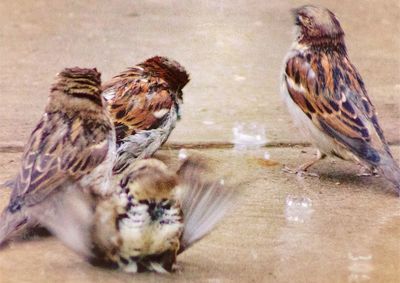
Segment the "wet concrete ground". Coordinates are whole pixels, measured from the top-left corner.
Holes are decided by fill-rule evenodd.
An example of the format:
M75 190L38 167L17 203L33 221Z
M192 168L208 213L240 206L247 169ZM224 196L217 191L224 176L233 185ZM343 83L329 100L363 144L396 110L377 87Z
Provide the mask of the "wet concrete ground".
M239 190L241 196L236 208L215 232L178 258L179 272L166 276L144 274L132 276L113 271L107 271L92 267L53 238L42 239L21 243L16 243L0 252L0 282L95 282L99 280L103 282L154 282L165 281L192 282L391 282L398 282L400 251L400 201L387 182L378 177L356 177L358 168L347 162L327 160L313 171L321 174L320 178L300 179L294 175L282 174L281 169L284 164L294 167L299 160L311 158L314 151L308 148L267 148L271 158L269 163L259 163L264 150L243 153L232 150L210 150L194 151L208 157L216 173L225 177L226 183ZM4 154L0 164L2 180L7 178L18 161L19 154ZM176 168L178 152L174 150L162 150L156 156ZM7 193L3 191L1 199L4 204ZM396 146L395 153L399 156L400 148Z
M134 280L140 282L178 281L185 282L397 282L400 277L400 202L387 182L377 177L357 177L358 167L348 162L326 160L314 169L322 177L301 179L281 172L283 163L293 167L314 154L312 148L291 146L305 141L294 128L279 96L279 77L282 60L292 41L292 21L289 10L310 1L126 1L94 1L2 0L0 4L0 169L0 183L17 172L21 148L42 112L54 75L66 66L98 67L105 80L127 67L156 54L167 55L181 62L191 72L192 80L184 90L183 120L179 123L168 143L170 147L206 145L199 153L206 155L219 173L242 191L242 198L236 209L215 232L179 258L180 272L167 276L148 274L133 276L93 268L52 238L16 244L0 251L0 282L126 282ZM363 76L371 98L377 108L381 124L398 160L400 156L400 74L400 37L400 6L398 1L317 1L336 13L345 31L350 57ZM229 148L215 148L215 143L229 143L232 139L232 127L238 121L257 122L266 127L270 144L283 143L284 147L269 147L262 150L239 153ZM178 152L167 147L156 156L176 167ZM261 157L265 149L278 164L261 163L256 158ZM5 205L8 191L0 191L1 206Z

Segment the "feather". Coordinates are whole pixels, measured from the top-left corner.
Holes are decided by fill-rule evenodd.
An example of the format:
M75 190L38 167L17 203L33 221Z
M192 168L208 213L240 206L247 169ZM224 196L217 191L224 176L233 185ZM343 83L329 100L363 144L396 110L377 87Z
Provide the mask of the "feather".
M113 170L114 174L119 174L122 172L131 164L136 160L138 160L150 157L156 152L161 145L165 143L169 136L175 126L177 118L177 113L175 107L172 107L171 111L168 114L164 119L163 123L159 128L150 130L146 130L140 131L134 135L129 136L122 140L122 144L120 146L117 151L117 156Z
M155 152L168 138L175 126L176 121L180 118L179 106L183 100L182 88L189 82L189 75L179 63L165 57L155 56L119 74L103 85L103 97L107 100L108 108L113 120L115 127L118 151L118 157L114 167L114 173L121 173L129 164L136 160L151 157Z
M182 209L184 217L184 230L181 240L180 253L187 249L200 240L213 230L216 226L235 204L235 199L236 193L232 188L226 187L219 181L208 181L204 180L204 175L206 167L204 163L191 157L185 160L178 171L178 175L181 180L183 188L181 199L182 199Z
M70 186L65 189L50 196L46 201L39 204L29 210L30 215L38 221L42 225L52 232L57 237L68 247L79 254L88 258L92 256L91 249L91 238L90 233L93 225L94 213L91 197L73 186Z
M1 187L12 189L14 189L16 180L15 181L15 177L14 179L7 180L2 184L0 186Z
M22 226L28 222L28 219L23 210L21 210L15 213L12 213L6 208L2 213L0 217L0 246L4 245L7 241L11 239L14 235L18 234L19 230L18 228Z
M360 76L355 68L346 56L334 52L326 54L310 51L301 52L296 51L287 59L284 77L284 85L287 91L288 97L305 115L302 119L306 119L310 122L302 124L317 128L321 136L325 136L332 140L332 145L330 149L322 145L322 137L315 141L325 154L334 154L345 159L353 155L364 164L378 168L382 164L381 159L392 159L392 155L377 120L375 109L368 96ZM352 154L341 154L346 151Z

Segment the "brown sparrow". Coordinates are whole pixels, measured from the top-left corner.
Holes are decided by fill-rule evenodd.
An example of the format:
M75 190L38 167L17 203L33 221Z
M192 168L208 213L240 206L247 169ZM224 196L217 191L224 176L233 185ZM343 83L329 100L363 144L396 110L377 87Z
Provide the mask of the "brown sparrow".
M295 122L301 129L315 144L319 149L318 158L301 166L298 171L306 170L317 161L329 154L346 160L352 160L371 169L375 169L390 181L400 190L400 169L394 160L378 122L375 108L369 98L363 81L356 68L352 64L348 56L344 39L344 32L336 16L328 9L312 6L304 6L294 10L295 22L297 29L297 36L285 60L282 81L282 95Z
M44 203L44 207L38 207L35 217L40 223L44 225L64 242L67 246L88 259L93 265L110 268L118 268L126 272L133 273L147 271L152 271L163 273L172 271L178 255L190 247L214 229L216 224L220 221L234 202L234 191L225 187L219 182L205 179L205 164L198 160L189 158L184 161L178 172L171 172L162 161L154 159L140 160L128 168L125 176L117 186L116 193L108 198L94 200L89 198L80 191L67 188L64 192L54 196L52 201Z
M185 69L176 61L163 57L157 56L149 59L123 72L103 85L103 95L108 102L108 107L115 125L117 144L117 157L114 169L114 173L121 173L134 160L151 157L160 146L165 143L175 126L176 120L180 117L179 112L179 108L182 101L182 89L189 81L189 76Z
M82 69L78 67L64 70L58 74L57 82L52 86L48 102L45 111L30 137L24 151L20 170L16 178L8 183L12 190L8 206L4 210L0 218L0 244L16 233L32 225L30 210L45 201L52 194L67 187L75 189L80 186L90 190L94 195L104 196L110 193L110 184L112 169L115 157L115 135L113 125L101 95L101 84L100 73L95 69Z

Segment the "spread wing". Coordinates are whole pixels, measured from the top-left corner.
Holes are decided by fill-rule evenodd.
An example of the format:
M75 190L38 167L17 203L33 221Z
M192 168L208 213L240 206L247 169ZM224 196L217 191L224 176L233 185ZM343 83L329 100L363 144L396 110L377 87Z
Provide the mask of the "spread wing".
M155 78L150 76L146 76L140 72L140 69L133 68L116 77L103 86L103 96L108 98L109 109L114 123L118 142L130 135L133 135L142 130L149 130L158 128L174 104L173 97L166 82L160 78Z
M184 217L184 230L181 239L178 254L184 251L213 231L218 223L228 214L237 202L238 192L231 187L223 185L221 181L206 178L209 170L206 163L199 158L189 157L181 165L177 173L181 183L182 189L181 200L182 210Z
M83 176L89 173L96 167L105 160L108 151L110 140L108 136L111 130L101 125L89 124L78 117L70 118L61 113L45 113L37 126L31 135L25 150L22 160L21 168L18 175L12 185L13 191L10 203L10 207L14 206L17 210L22 201L24 205L31 206L37 204L53 191L62 185L72 181L78 180Z
M375 109L367 95L362 79L355 68L350 62L346 56L331 55L322 54L305 56L298 54L289 59L286 64L284 77L287 89L291 98L317 127L340 144L351 150L355 155L373 165L377 165L381 159L379 153L391 155L376 116Z

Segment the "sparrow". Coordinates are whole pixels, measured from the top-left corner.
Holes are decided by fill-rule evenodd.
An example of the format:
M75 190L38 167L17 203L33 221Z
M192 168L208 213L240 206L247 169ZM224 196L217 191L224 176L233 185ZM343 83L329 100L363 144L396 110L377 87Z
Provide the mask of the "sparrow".
M152 158L137 161L128 171L117 186L113 195L107 198L94 201L80 191L67 188L64 192L54 196L52 201L46 202L43 207L37 209L36 219L73 250L87 259L91 264L99 267L117 269L130 273L150 271L165 273L174 271L177 256L186 250L213 230L217 224L234 205L237 193L217 181L206 177L207 167L203 161L189 157L183 163L177 172L170 171L163 162Z
M83 188L100 197L110 194L110 183L115 155L115 134L113 124L101 94L101 84L100 73L95 69L67 68L57 75L57 80L51 88L49 98L44 113L31 134L24 150L19 172L15 178L7 183L12 190L8 204L0 216L0 244L6 242L11 236L28 229L35 225L30 214L31 209L46 201L52 194L67 187L73 190Z
M355 162L368 168L376 170L394 184L400 193L400 170L394 159L386 141L382 130L379 124L375 108L368 95L363 81L355 66L350 62L344 39L344 32L336 16L329 9L308 5L295 9L293 12L297 29L295 40L285 59L284 64L281 87L281 93L287 105L292 118L306 136L310 138L319 150L317 158L300 166L298 171L305 171L316 162L328 155Z
M180 106L183 101L182 89L189 81L189 76L184 67L177 62L165 57L155 56L119 74L103 85L103 95L108 103L108 108L115 125L117 144L117 156L114 168L114 173L120 173L125 170L127 166L136 160L151 157L161 145L165 143L180 117Z

